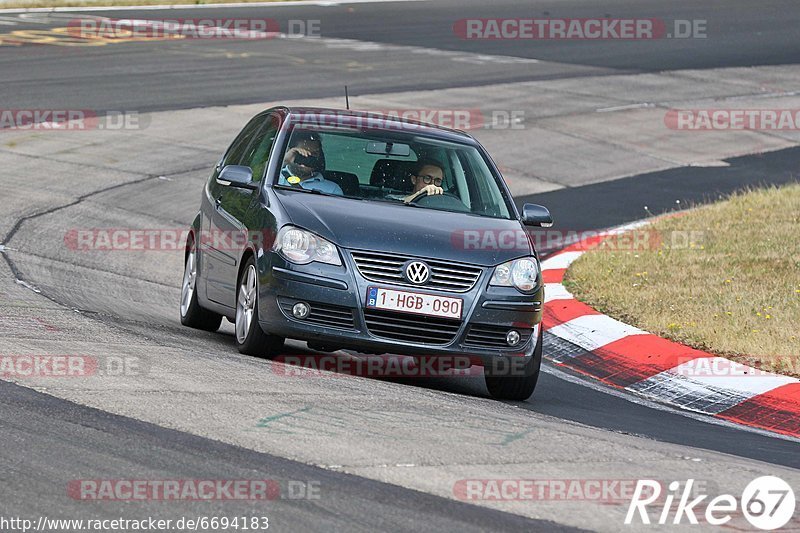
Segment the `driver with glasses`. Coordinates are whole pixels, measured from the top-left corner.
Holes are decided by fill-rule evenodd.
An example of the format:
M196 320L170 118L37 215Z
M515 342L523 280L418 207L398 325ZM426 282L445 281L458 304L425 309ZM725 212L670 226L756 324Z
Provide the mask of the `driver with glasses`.
M410 177L413 187L413 192L403 198L404 203L409 203L423 195L436 195L443 194L442 182L444 174L442 164L432 159L423 159L418 161L414 171Z

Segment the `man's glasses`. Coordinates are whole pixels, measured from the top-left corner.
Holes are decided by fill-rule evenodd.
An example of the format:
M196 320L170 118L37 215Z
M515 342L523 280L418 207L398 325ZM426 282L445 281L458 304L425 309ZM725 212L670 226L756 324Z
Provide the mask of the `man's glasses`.
M436 177L429 175L418 175L417 177L421 179L422 179L423 183L427 184L431 184L432 183L436 186L441 186L443 179L440 177Z

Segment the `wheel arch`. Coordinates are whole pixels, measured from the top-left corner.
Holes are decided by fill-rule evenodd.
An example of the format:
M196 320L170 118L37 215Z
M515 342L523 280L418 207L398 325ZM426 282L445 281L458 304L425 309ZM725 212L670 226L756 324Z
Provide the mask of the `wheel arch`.
M200 232L202 219L202 214L199 210L188 230L185 246L184 255L184 264L186 263L190 250L189 241L195 241L196 237Z

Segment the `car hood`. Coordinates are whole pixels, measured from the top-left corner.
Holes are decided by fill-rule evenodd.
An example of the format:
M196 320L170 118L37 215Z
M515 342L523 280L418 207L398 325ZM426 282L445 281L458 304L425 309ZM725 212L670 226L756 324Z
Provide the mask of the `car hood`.
M380 251L417 257L448 260L485 266L492 266L531 253L531 246L522 225L516 220L507 220L407 206L400 204L356 200L274 189L276 194L292 222L321 236L344 248Z

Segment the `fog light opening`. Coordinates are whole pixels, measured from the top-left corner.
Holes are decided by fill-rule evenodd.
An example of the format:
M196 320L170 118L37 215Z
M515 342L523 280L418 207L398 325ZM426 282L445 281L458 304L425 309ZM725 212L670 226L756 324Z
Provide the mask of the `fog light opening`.
M518 344L521 338L519 332L515 330L510 330L506 335L506 341L509 346L514 346Z
M308 304L304 302L297 302L292 308L292 313L295 318L300 319L305 319L308 315L310 311L310 308Z

